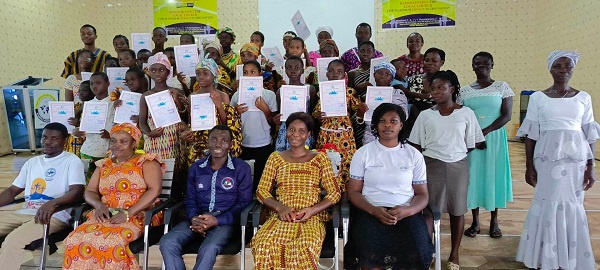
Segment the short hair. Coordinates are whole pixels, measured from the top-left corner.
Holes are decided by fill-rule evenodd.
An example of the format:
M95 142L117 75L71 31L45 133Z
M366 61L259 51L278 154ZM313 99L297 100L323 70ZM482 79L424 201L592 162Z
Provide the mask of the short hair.
M293 35L293 37L297 37L297 34L295 32L291 31L286 31L284 34L284 36L288 34Z
M105 73L101 71L97 71L92 74L90 78L96 76L101 76L107 83L109 80L109 79L106 73Z
M339 64L343 66L344 66L344 62L339 59L335 59L330 62L329 63L327 67L328 70L330 68L332 64Z
M420 37L421 41L421 43L424 43L424 39L422 35L420 33L416 32L414 32L410 33L407 37L407 41L408 43L408 38L413 35L418 35Z
M179 37L182 38L186 37L191 39L193 43L197 42L195 41L195 37L191 34L187 33L183 34Z
M372 29L370 25L371 24L365 23L367 22L363 22L359 24L358 24L355 30L356 33L360 27L368 27L370 32L371 33L372 33Z
M161 30L167 34L166 30L164 28L160 27L156 27L151 31L154 32L156 30Z
M67 128L62 124L57 122L53 122L48 124L42 129L46 130L50 130L59 131L63 139L68 137L69 135Z
M84 53L86 53L90 55L90 59L91 57L93 62L95 58L95 57L94 53L86 49L80 49L77 58L78 58Z
M284 65L288 63L288 62L295 61L299 61L302 67L304 64L302 60L303 59L297 56L291 56L287 58Z
M124 39L124 40L128 47L129 45L129 41L127 37L123 35L119 34L117 35L113 38L113 42L116 39L120 38Z
M136 59L136 55L134 51L130 49L126 49L128 50L123 50L119 52L119 54L125 52L129 53L133 59Z
M107 57L105 61L105 63L108 61L115 61L117 65L118 66L119 66L119 62L118 58L116 58L112 56L108 57Z
M164 49L163 52L163 53L166 52L174 52L174 47L168 47Z
M492 54L488 52L482 51L477 53L473 56L472 60L473 62L475 58L479 56L484 57L485 57L489 58L492 62L494 61L493 58Z
M312 117L307 113L303 112L295 112L291 114L290 114L287 119L285 123L286 123L286 127L289 127L293 121L298 120L302 121L306 125L309 132L312 132L314 128L314 121Z
M228 132L230 136L230 140L233 140L233 134L232 130L226 125L221 124L214 126L209 132L208 136L210 137L210 136L213 132L214 131L219 130L223 131L227 131Z
M372 116L371 127L372 134L377 137L379 136L377 129L379 123L384 114L391 111L396 112L399 116L404 129L407 118L403 108L398 105L391 103L382 103L375 109ZM406 138L404 132L401 130L398 135L398 141L402 144L406 143Z
M428 55L426 54L437 52L439 55L441 59L441 60L445 61L445 56L446 56L445 52L441 49L433 47L428 49L427 49L424 55L425 58Z
M301 42L303 47L305 46L304 40L300 37L295 37L290 41L290 45L292 41L299 41Z
M454 91L452 94L452 99L455 103L460 89L461 88L460 83L456 74L451 70L448 70L444 71L443 70L436 72L429 80L430 86L434 80L438 79L443 80L447 82L452 86L454 87Z
M396 58L390 61L390 64L394 65L396 62L400 62L405 64L407 63L402 60L398 58Z
M261 42L264 42L265 38L263 33L259 31L254 31L256 32L253 32L251 36L253 35L257 35L260 36L261 40Z
M252 60L250 61L246 61L248 62L244 63L243 67L245 67L247 65L254 65L259 71L259 72L261 71L261 67L260 62L259 64L256 60Z
M137 54L140 55L138 54L145 53L150 53L151 55L151 51L147 49L140 49Z
M141 68L137 67L131 67L133 68L129 68L126 73L133 73L139 78L145 78L145 74Z
M80 90L82 85L87 85L89 88L90 84L90 81L88 80L84 80L86 81L82 81L80 84Z
M84 24L84 25L80 27L80 30L84 28L88 27L92 29L95 35L97 34L96 29L95 27L89 24Z
M364 45L370 45L374 50L375 48L375 47L374 43L368 40L367 40L360 42L360 43L358 47L360 50L360 46L361 47Z

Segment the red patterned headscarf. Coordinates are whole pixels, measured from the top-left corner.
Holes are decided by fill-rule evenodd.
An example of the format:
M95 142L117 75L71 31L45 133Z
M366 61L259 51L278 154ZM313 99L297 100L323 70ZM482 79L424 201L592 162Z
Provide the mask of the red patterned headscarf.
M122 124L117 124L112 127L110 131L110 133L111 137L114 132L122 131L128 134L133 138L136 143L137 144L141 138L142 134L142 133L135 125L128 123L120 123Z

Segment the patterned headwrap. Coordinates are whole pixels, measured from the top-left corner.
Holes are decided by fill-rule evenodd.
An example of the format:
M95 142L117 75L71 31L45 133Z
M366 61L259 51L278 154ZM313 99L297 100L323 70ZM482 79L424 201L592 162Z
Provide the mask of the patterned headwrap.
M574 69L577 64L580 57L580 54L576 51L555 50L557 51L555 51L551 52L548 57L548 70L550 71L553 64L557 59L564 57L566 57L570 59Z
M217 30L216 34L217 38L221 33L226 33L231 35L235 42L236 36L232 28L228 27L224 27L222 28Z
M222 47L219 42L214 41L205 45L204 49L205 49L212 48L216 49L219 53L221 55L223 54Z
M152 66L154 64L161 64L165 66L169 71L169 76L168 74L167 82L171 81L173 76L172 67L167 56L161 52L159 52L154 55L148 58L148 67Z
M220 70L218 66L215 61L212 58L206 57L196 65L196 70L201 69L205 69L209 70L214 77L214 83L218 83L220 76Z
M395 67L389 62L382 62L373 67L373 72L376 72L381 69L386 69L390 71L392 75L392 77L395 77L396 71Z
M110 133L111 137L113 133L120 131L122 131L130 135L134 140L136 144L137 145L142 135L142 133L135 125L128 123L120 123L122 124L117 124L112 127L110 131Z
M325 32L329 33L330 37L333 37L333 29L329 26L320 26L322 27L318 27L315 32L315 36L318 36L321 32L325 31Z
M336 56L339 56L339 50L334 40L332 39L325 39L319 46L319 50L322 50L323 48L328 46L333 47Z
M240 50L240 56L242 52L248 52L252 53L255 57L258 57L259 53L259 50L257 46L253 43L245 43Z

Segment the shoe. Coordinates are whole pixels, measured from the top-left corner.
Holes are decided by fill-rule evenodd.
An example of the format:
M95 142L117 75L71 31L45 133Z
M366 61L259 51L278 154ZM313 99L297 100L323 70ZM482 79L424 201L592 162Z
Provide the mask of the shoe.
M502 231L498 228L494 229L496 230L491 230L490 228L489 235L490 237L496 239L501 238L502 236Z
M476 229L472 226L465 230L464 235L468 237L473 238L478 234L480 234L480 229Z
M459 265L449 261L448 263L447 261L447 265L446 269L449 270L460 270L460 266Z

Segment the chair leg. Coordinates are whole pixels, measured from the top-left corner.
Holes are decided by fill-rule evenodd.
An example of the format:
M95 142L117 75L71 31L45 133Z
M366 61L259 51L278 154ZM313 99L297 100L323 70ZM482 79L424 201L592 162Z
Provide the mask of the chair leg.
M339 270L339 247L338 232L338 228L334 228L334 246L335 250L334 261L335 270Z
M240 268L241 270L245 270L245 244L246 230L245 232L246 226L244 225L242 225L241 238L241 244L240 261Z
M440 220L435 220L434 223L435 253L435 269L437 270L441 270L441 236L440 238L441 233L440 224Z
M169 226L168 225L170 224L165 224L164 231L164 232L163 236L167 234L169 230ZM166 268L166 267L163 259L162 261L162 268L160 269L165 270Z
M48 241L49 231L49 224L44 224L43 227L43 238L42 253L40 263L40 270L45 270L47 258Z
M343 224L342 222L343 232L343 241L344 247L347 243L348 239L348 227L349 219L347 218L343 218Z
M149 225L145 225L144 228L144 250L143 248L144 257L143 270L147 270L148 264L148 260L149 240Z

